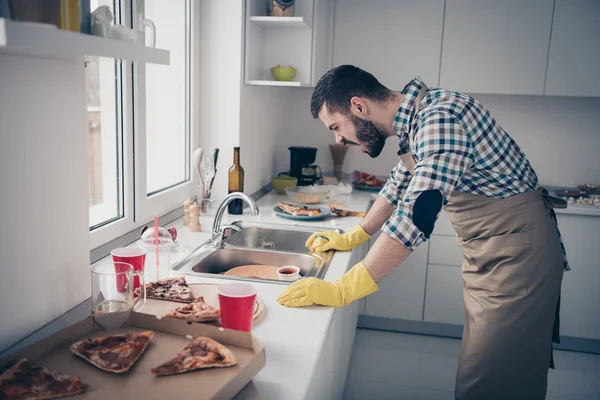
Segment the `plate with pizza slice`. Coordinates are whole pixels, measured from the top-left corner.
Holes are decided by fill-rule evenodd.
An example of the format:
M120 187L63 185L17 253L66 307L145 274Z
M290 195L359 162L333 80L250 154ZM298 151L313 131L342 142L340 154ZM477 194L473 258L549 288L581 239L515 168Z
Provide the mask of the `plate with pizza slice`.
M276 215L285 218L297 220L319 220L325 218L331 214L331 210L327 207L312 205L280 202L273 209Z

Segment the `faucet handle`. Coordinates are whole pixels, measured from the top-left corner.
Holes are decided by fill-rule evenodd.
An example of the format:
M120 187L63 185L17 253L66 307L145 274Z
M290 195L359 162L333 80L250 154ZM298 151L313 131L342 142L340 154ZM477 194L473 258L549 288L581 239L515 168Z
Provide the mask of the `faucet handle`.
M225 226L221 226L221 232L220 230L221 239L225 239L230 236L233 232L231 231L240 232L242 229L240 227L233 225L223 225Z

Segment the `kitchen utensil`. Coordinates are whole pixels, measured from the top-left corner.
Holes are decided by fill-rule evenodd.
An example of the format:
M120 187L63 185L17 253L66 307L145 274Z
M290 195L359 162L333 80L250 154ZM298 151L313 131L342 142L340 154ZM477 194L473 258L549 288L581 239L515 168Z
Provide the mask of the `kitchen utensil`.
M356 217L365 217L366 213L364 212L360 212L344 210L333 207L329 209L335 214L341 217L349 217L347 216Z
M192 163L197 174L198 178L202 184L203 185L205 184L202 180L202 176L200 172L200 167L203 156L203 152L202 148L198 148L193 152L192 159Z
M284 176L271 177L271 184L276 193L281 195L286 194L284 190L288 187L292 187L297 185L298 180L297 178L283 175Z
M91 271L92 297L92 313L96 316L100 316L111 313L121 313L131 311L137 311L144 306L146 299L144 276L143 271L135 271L133 265L122 262L109 262L92 266ZM140 281L140 295L136 298L134 295L134 277L139 277Z
M343 161L348 149L347 145L341 144L329 144L329 147L333 162L333 171L336 178L340 181L342 180L342 174L343 176L342 169Z
M204 184L203 193L202 198L207 198L209 191L209 185L213 178L215 173L214 168L214 163L212 155L204 154L200 166L200 172L202 176Z
M214 173L209 185L207 198L211 197L212 188L217 171L217 165L219 153L220 150L216 147L213 152L213 165Z
M144 272L145 263L147 251L146 249L135 247L124 247L120 248L116 248L111 251L112 260L115 262L122 262L133 265L134 271L139 271ZM137 289L140 285L140 278L136 275L134 278L134 289Z
M221 313L221 324L223 328L251 332L252 328L253 313L256 296L256 290L251 284L240 282L237 282L220 285L217 289Z
M273 210L276 214L278 216L289 219L296 220L300 220L307 221L324 219L331 214L331 210L329 208L320 206L312 206L311 204L310 208L316 208L321 210L321 215L311 216L296 216L286 213L277 206L274 207ZM294 206L298 206L302 207L305 204L293 204Z
M292 186L284 189L287 195L294 201L298 203L309 204L314 204L322 202L327 196L330 192L329 188L322 186Z
M296 75L296 68L291 66L287 67L276 66L271 68L271 73L273 77L276 81L292 81Z

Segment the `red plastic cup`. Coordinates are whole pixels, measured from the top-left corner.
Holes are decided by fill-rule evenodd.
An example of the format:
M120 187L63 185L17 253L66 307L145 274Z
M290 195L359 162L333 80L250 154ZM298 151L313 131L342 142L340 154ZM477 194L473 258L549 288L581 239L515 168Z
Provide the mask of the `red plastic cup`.
M131 264L135 271L139 271L143 272L145 264L147 250L142 248L132 247L126 247L122 248L118 248L111 251L112 258L114 263L121 262ZM121 274L117 276L117 290L121 293L125 291L126 281L127 278L125 274ZM134 276L134 289L137 289L140 285L139 276ZM122 272L123 267L122 264L115 264L115 270L117 273Z
M221 324L223 328L231 329L248 332L251 332L253 319L256 295L256 290L252 285L241 282L235 282L221 285L217 287L217 291L219 299L221 318Z

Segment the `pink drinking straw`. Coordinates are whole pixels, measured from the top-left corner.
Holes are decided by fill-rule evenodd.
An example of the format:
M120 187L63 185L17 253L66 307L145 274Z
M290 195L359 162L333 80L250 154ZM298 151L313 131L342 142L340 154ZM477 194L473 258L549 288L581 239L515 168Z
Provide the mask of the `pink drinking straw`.
M156 259L156 279L159 279L159 251L158 224L158 216L154 216L154 235L155 239Z

